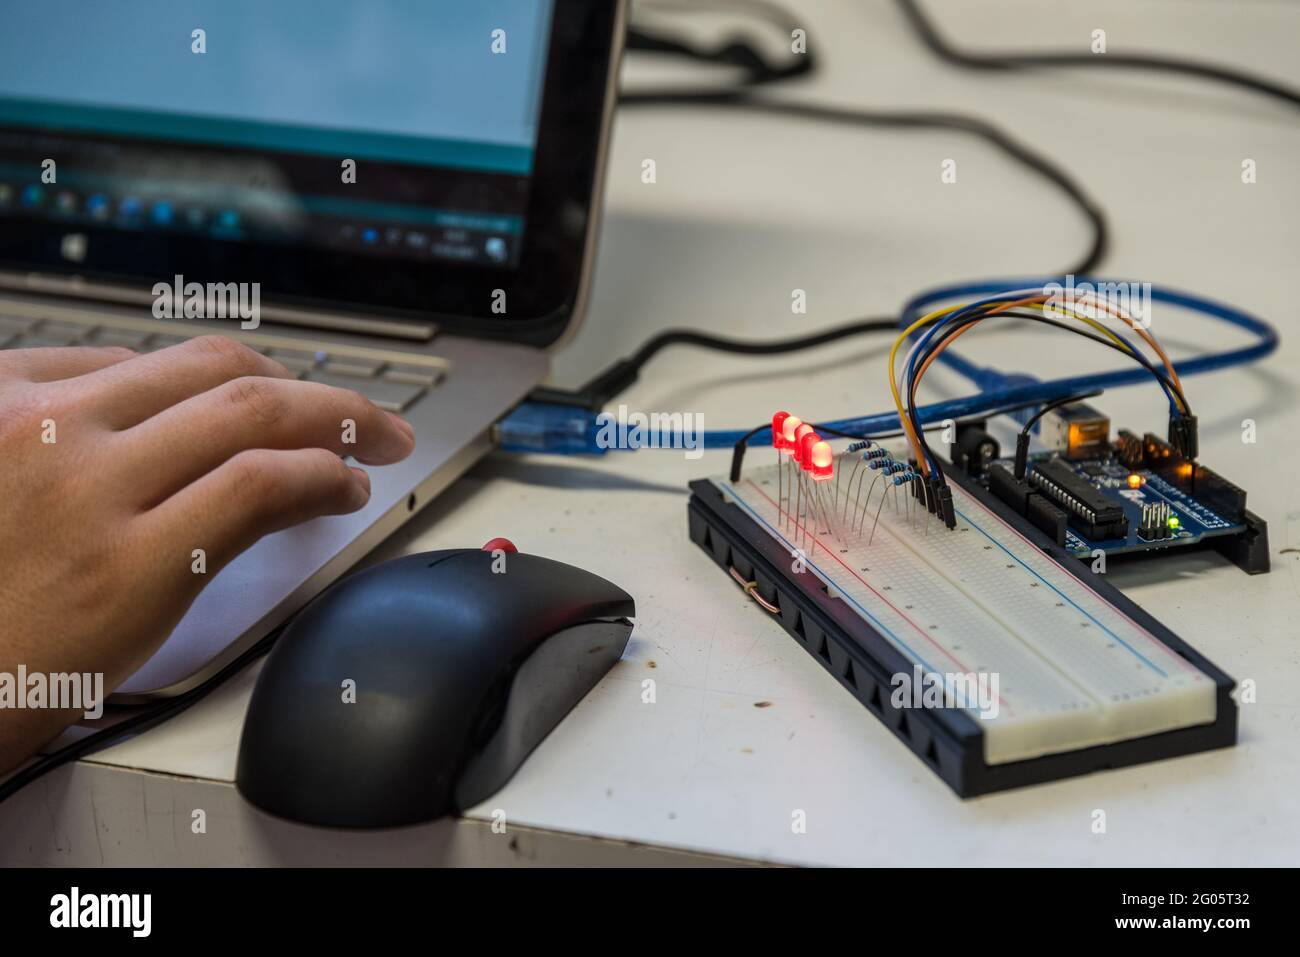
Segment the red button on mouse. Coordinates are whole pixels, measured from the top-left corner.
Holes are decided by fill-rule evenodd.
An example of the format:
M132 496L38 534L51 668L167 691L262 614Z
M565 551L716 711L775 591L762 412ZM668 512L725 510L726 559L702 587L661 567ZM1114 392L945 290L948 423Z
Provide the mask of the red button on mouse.
M508 553L517 553L518 549L511 541L503 537L498 537L492 539L483 545L481 550L489 552L494 552L498 550Z

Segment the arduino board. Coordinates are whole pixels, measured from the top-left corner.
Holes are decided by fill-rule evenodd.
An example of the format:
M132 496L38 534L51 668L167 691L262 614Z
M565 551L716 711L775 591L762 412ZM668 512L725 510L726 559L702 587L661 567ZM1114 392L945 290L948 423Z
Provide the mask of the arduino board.
M1015 460L999 457L998 445L979 422L957 427L950 456L955 466L1076 557L1091 560L1097 556L1163 555L1172 550L1202 546L1213 547L1249 575L1269 571L1267 524L1246 507L1246 492L1211 469L1177 455L1169 443L1150 433L1141 437L1122 429L1113 443L1108 440L1109 421L1101 419L1100 442L1076 446L1063 429L1059 443L1028 457L1021 476Z

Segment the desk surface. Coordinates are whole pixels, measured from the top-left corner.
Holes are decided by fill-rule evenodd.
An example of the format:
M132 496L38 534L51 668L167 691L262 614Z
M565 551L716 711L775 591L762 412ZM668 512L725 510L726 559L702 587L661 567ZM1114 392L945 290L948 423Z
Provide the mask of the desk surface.
M1255 679L1259 701L1242 706L1237 748L961 802L687 541L686 481L726 469L726 454L618 453L599 459L490 456L381 549L376 558L509 536L524 549L593 569L625 587L637 599L638 623L623 661L536 751L506 788L467 817L485 822L500 808L510 824L536 834L573 834L725 857L817 864L1293 864L1300 841L1300 501L1299 349L1288 290L1300 244L1300 123L1286 106L1210 84L1133 73L974 75L945 68L920 47L888 0L808 0L806 22L826 70L796 95L847 104L966 110L985 116L1062 162L1107 209L1115 235L1105 274L1168 284L1234 303L1279 325L1284 343L1265 363L1187 382L1201 419L1203 460L1249 490L1252 508L1270 522L1273 573L1250 578L1212 554L1111 569L1111 580L1237 679ZM1047 186L979 142L953 133L858 131L714 112L658 109L620 115L611 163L607 214L590 323L555 363L555 381L570 385L663 327L684 325L756 337L793 334L860 316L891 314L912 292L952 280L1054 272L1079 255L1088 237L1076 211ZM339 836L302 829L284 840L230 788L243 714L255 673L250 669L183 716L33 786L0 821L0 858L7 862L146 863L493 859L418 849L420 835ZM1160 0L1046 6L1025 0L977 4L926 0L948 35L969 46L1085 48L1093 29L1106 29L1110 50L1160 51L1239 65L1300 86L1300 9L1281 3ZM631 409L699 412L710 428L753 424L783 406L815 419L888 408L880 340L862 340L777 361L749 361L678 349L655 360L625 400ZM1110 365L1107 356L1069 355L1041 336L989 332L967 350L1003 368L1051 374ZM1176 357L1237 340L1221 327L1175 314L1156 329ZM1163 432L1164 407L1143 387L1100 399L1115 420ZM207 851L190 839L192 807L222 807L207 823ZM965 384L941 371L930 376L933 395L960 394ZM791 290L807 290L808 315L791 315ZM957 184L939 182L943 160L957 160ZM656 159L657 183L640 182L642 159ZM1240 182L1244 158L1257 161L1258 183ZM1242 443L1242 420L1256 420L1258 442ZM656 681L656 703L642 704L643 679ZM793 811L806 812L807 833L792 833ZM1096 809L1106 811L1107 833L1092 831Z

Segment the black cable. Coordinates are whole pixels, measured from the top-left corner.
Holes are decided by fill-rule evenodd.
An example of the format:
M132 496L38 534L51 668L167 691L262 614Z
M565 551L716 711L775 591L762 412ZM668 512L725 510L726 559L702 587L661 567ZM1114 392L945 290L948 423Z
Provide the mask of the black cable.
M1095 270L1108 250L1108 228L1103 211L1064 170L984 120L959 114L871 111L759 99L751 94L755 87L812 73L816 62L811 45L793 61L803 67L770 64L752 47L735 38L717 50L706 50L638 28L628 31L628 49L677 55L704 62L740 64L747 69L747 78L739 85L726 88L622 92L618 101L624 106L726 107L834 123L910 130L935 129L959 131L982 138L1019 163L1045 177L1075 202L1092 227L1093 239L1084 257L1066 272L1084 275ZM528 396L533 401L572 406L597 411L636 381L641 368L649 358L668 344L688 344L741 354L759 355L810 348L849 336L883 330L876 320L863 320L795 339L766 343L749 343L683 330L670 330L649 340L632 357L616 361L575 391L541 386ZM786 30L795 22L770 3L748 4Z
M645 106L666 105L690 107L721 107L848 125L907 130L943 130L967 133L984 140L1018 163L1038 174L1057 187L1076 204L1092 227L1092 241L1082 258L1063 272L1084 275L1094 272L1105 256L1109 245L1109 232L1104 212L1062 168L983 119L956 113L933 112L874 111L824 105L787 102L754 97L744 90L718 91L664 91L625 92L619 99L624 106Z
M1095 397L1102 394L1103 390L1097 389L1088 392L1064 397L1045 404L1028 418L1020 434L1027 439L1033 426L1047 413L1063 406Z
M657 334L641 346L628 361L639 367L668 345L682 344L732 353L752 355L767 355L811 348L851 336L870 332L897 331L897 321L889 316L870 319L857 320L807 335L762 341L751 341L718 336L684 329L668 330Z
M669 105L707 107L727 106L831 122L852 123L898 129L937 129L964 132L982 138L1012 158L1050 181L1075 202L1093 227L1093 243L1084 258L1067 273L1086 274L1095 270L1108 250L1108 232L1103 210L1059 167L990 123L976 117L942 112L869 111L770 100L753 96L754 89L768 83L810 75L819 63L811 43L788 64L772 64L751 46L743 52L737 48L748 46L738 38L725 45L729 52L699 50L680 40L647 34L640 27L629 30L628 49L677 54L702 62L727 62L748 64L746 81L728 88L622 91L618 100L622 106ZM742 3L693 3L689 7L738 8L775 24L785 34L797 28L797 21L778 6L765 0L752 0Z
M989 70L1011 70L1027 68L1072 67L1139 69L1181 74L1228 84L1275 98L1294 106L1300 106L1300 92L1271 80L1224 67L1158 54L1133 55L1109 53L1095 55L1060 52L1033 54L1010 52L971 53L956 48L947 43L915 0L897 0L902 11L926 47L946 62L968 69Z
M643 366L661 350L671 345L689 345L722 352L746 355L769 355L803 350L865 333L897 331L897 321L892 318L874 318L853 321L807 335L775 340L751 341L712 335L685 329L673 329L658 333L640 347L632 356L616 361L577 390L571 391L540 387L531 393L530 400L578 407L597 412L612 398L629 387L636 381Z
M775 63L761 55L755 46L736 34L715 48L707 48L689 43L682 39L648 30L642 25L633 25L627 31L625 48L630 51L681 56L703 63L741 67L746 73L740 85L751 88L778 83L813 74L820 64L810 47L801 54L793 54L786 63ZM722 0L707 2L698 1L677 7L695 12L704 9L722 10L735 9L771 24L787 38L799 26L784 9L766 0L747 0L733 3ZM650 10L669 5L642 2L637 5L637 11Z
M216 673L187 692L138 709L130 716L102 730L94 732L51 754L44 755L0 783L0 804L31 783L68 762L104 748L128 736L147 730L184 711L205 697L248 664L265 654L287 626L287 622L263 638Z
M1085 274L1095 271L1107 252L1109 240L1105 213L1064 170L982 119L959 114L872 111L755 99L751 90L764 84L808 75L816 68L812 49L785 66L774 66L741 40L734 40L713 51L638 30L629 32L629 49L682 55L701 62L737 64L745 68L748 76L739 86L723 89L623 92L619 102L625 106L669 105L695 107L727 107L840 123L899 129L946 129L978 136L1056 185L1080 208L1093 230L1093 242L1082 260L1066 272ZM925 45L944 60L963 67L989 70L1065 66L1107 66L1176 72L1232 84L1300 106L1300 94L1275 82L1224 68L1158 55L1021 54L1017 53L971 54L949 46L914 0L899 0L903 12ZM546 389L533 394L539 400L579 405L595 410L634 381L641 365L664 345L651 340L638 354L646 353L643 359L621 360L575 393ZM794 20L770 3L757 2L745 5L787 31ZM1138 359L1189 407L1181 390L1143 358ZM704 345L708 336L680 331L672 341ZM766 354L760 349L731 348L741 354ZM1131 355L1111 342L1089 336L1127 355ZM784 351L812 347L808 345L788 345ZM864 323L861 332L875 331Z
M1013 468L1014 477L1018 481L1022 481L1025 477L1030 439L1030 430L1044 415L1053 410L1063 406L1102 394L1101 388L1090 392L1074 396L1068 396L1055 400L1044 405L1028 419L1021 431L1017 434Z

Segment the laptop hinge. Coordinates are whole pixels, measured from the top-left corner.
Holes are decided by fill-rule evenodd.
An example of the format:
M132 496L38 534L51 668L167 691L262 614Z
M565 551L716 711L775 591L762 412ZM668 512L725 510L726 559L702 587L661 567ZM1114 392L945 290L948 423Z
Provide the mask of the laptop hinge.
M260 320L334 331L390 337L410 341L428 342L437 335L439 328L436 323L416 320L393 321L359 314L292 307L263 302L260 307ZM106 303L152 307L155 298L150 290L87 281L82 277L0 271L0 288L37 295L69 297Z

